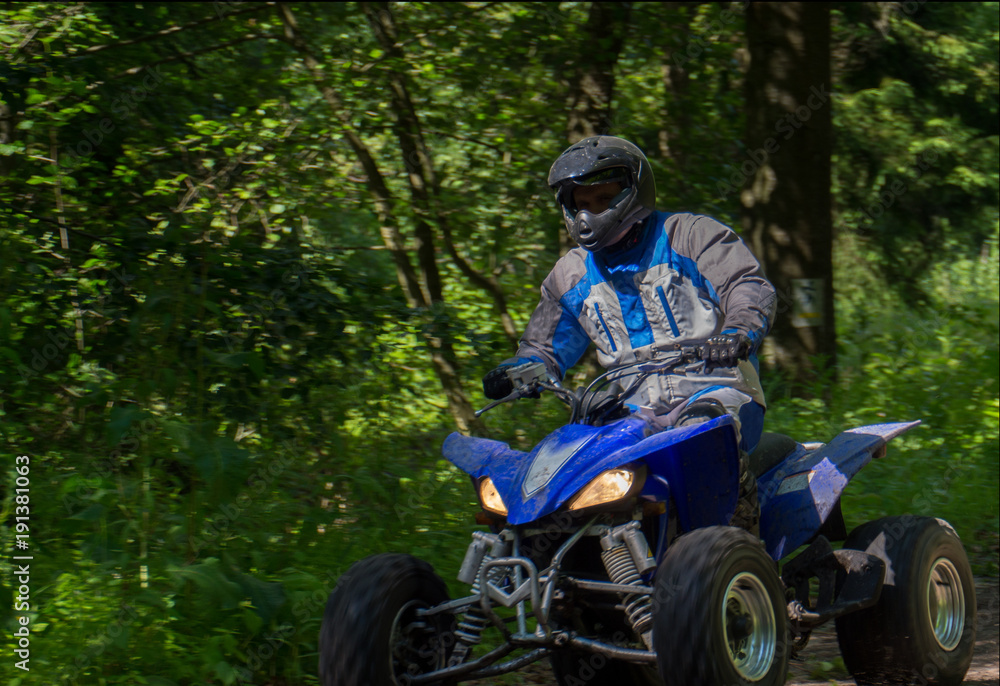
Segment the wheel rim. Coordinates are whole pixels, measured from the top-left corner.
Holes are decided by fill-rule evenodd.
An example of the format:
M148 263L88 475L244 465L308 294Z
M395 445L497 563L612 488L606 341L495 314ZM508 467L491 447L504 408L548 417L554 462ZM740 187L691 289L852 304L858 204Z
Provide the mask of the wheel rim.
M412 677L430 671L442 668L441 657L443 653L438 635L437 627L417 615L417 610L429 608L427 603L417 600L412 600L404 605L394 618L390 635L390 671L396 684L400 684L398 677L408 676Z
M761 580L755 574L744 572L733 578L726 590L722 611L722 618L730 661L740 677L752 681L759 680L767 674L772 664L776 647L777 633L777 622L768 592Z
M965 599L961 581L957 568L948 558L938 558L933 564L928 578L927 591L928 614L937 643L946 651L954 650L960 642L964 626L965 612Z

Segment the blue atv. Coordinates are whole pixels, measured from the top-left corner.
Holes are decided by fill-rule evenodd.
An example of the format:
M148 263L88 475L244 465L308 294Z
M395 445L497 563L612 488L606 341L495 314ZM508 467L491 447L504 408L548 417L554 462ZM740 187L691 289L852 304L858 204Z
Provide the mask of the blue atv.
M670 353L666 359L623 367L601 376L585 391L573 393L548 376L543 365L515 368L511 395L484 408L549 390L571 406L571 419L526 454L498 441L452 434L444 444L444 456L470 475L483 512L476 519L490 530L474 532L457 578L470 587L466 596L451 600L443 582L426 562L405 554L379 554L353 564L329 598L320 635L320 676L323 686L407 686L452 684L510 672L547 657L560 686L658 685L683 686L776 685L786 682L788 660L804 648L813 629L834 619L844 662L858 684L960 684L972 659L976 606L972 573L962 543L949 523L930 517L885 517L846 532L839 500L850 479L871 460L885 455L887 442L919 422L879 424L845 431L826 444L801 443L780 434L765 434L748 462L759 483L760 537L728 525L737 505L740 458L732 416L724 415L695 426L659 431L624 403L647 375L696 371L698 349L693 346Z

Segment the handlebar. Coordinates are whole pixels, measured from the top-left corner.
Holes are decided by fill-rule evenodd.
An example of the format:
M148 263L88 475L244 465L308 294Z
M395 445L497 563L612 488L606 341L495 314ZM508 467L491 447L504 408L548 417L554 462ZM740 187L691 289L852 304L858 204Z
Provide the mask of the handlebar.
M512 367L507 373L514 390L507 396L494 401L474 414L477 418L486 412L500 405L525 397L538 397L540 390L546 390L554 393L571 408L571 424L588 420L591 414L600 413L595 419L600 421L622 408L625 399L631 396L648 376L659 373L668 373L685 364L702 363L702 345L695 344L686 346L679 346L662 359L653 361L635 363L611 370L599 376L579 395L562 386L559 381L551 376L542 362ZM607 397L599 398L600 388L630 376L636 377L626 389L617 394L612 403Z

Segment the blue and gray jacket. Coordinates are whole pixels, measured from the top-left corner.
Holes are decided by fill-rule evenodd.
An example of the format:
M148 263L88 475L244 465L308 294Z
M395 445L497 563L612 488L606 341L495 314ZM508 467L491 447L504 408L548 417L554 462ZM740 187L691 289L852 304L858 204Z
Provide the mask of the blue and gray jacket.
M520 341L518 357L536 357L544 361L552 374L560 378L580 359L591 341L596 345L600 364L610 369L634 362L655 360L678 345L724 333L742 332L752 340L754 354L770 327L775 307L775 289L762 275L760 265L743 241L729 228L708 216L655 212L642 223L637 243L621 250L605 249L594 254L577 247L561 258L541 286L541 299ZM656 414L665 414L683 401L720 387L730 387L744 392L763 407L765 403L757 370L756 356L732 369L717 368L706 374L652 375L630 402L651 408Z

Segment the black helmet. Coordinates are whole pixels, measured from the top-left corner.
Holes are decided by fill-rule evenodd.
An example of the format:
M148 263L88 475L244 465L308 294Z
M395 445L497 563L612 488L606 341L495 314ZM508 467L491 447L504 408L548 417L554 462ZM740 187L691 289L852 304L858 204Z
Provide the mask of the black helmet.
M569 234L577 244L589 251L598 251L618 241L631 226L647 217L655 208L655 181L647 159L638 147L623 139L610 136L595 136L581 140L563 152L551 167L548 178L549 185L556 193ZM596 215L586 210L577 210L573 197L573 190L576 186L619 182L623 189L611 202L608 209Z

